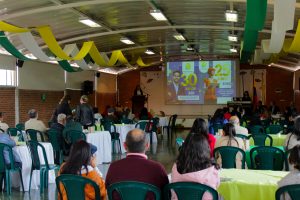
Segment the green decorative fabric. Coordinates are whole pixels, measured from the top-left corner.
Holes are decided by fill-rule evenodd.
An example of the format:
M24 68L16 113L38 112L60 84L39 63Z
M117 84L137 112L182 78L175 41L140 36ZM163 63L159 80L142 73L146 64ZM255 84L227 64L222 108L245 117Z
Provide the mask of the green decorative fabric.
M258 31L262 30L264 26L267 8L267 0L247 0L247 9L245 27L243 42L241 46L242 46L241 55L240 54L241 63L245 63L249 61L256 47L256 43L258 38Z
M64 60L60 61L58 61L59 65L66 71L69 72L77 72L84 71L80 68L75 68L70 65L68 61Z

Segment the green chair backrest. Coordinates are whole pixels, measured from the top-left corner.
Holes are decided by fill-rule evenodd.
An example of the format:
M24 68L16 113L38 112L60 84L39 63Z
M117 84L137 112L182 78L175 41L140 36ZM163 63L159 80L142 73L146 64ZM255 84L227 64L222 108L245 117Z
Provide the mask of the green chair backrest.
M266 132L268 134L276 134L282 131L283 131L283 126L276 124L278 125L272 124L274 125L269 125L271 126L267 127Z
M252 169L269 170L273 170L282 171L285 158L284 153L281 149L275 147L267 146L260 146L258 147L254 147L254 148L250 150L250 154L251 164Z
M241 134L236 134L236 136L234 136L240 138L244 140L248 140L248 136Z
M29 150L31 156L32 162L32 169L37 170L39 170L41 168L41 164L39 156L38 149L39 147L42 151L42 155L44 160L44 166L49 169L49 165L46 152L44 146L37 142L32 140L31 140L27 142L27 146Z
M19 134L23 134L22 133L19 129L15 128L9 128L8 127L7 132L10 136L18 136Z
M274 145L273 144L273 139L270 135L266 134L259 133L261 134L252 134L248 136L248 138L249 140L252 136L254 143L254 145L257 146L266 146L266 143L265 145L267 138L270 140L270 146Z
M54 151L61 151L62 149L61 145L60 144L60 139L57 130L53 129L50 129L48 132L50 142L52 146Z
M116 132L116 128L112 121L103 119L102 121L101 119L101 124L103 127L105 131L109 131L110 133L115 132Z
M211 194L213 200L218 200L218 192L214 189L206 185L198 183L188 182L175 182L177 183L172 183L165 186L163 194L164 194L164 200L170 200L171 198L171 192L169 191L173 190L175 192L178 199L179 200L201 200L206 191L207 192Z
M277 190L275 194L276 200L280 200L284 198L281 198L282 195L286 193L290 196L291 200L298 200L300 196L300 184L296 184L292 185L289 185L281 187L278 189Z
M0 132L5 133L5 131L4 130L0 128Z
M37 130L32 129L28 129L27 128L26 133L29 134L30 138L30 140L38 142L37 135L39 134L42 141L43 142L45 141L43 136L42 132L41 132Z
M263 120L261 120L261 125L262 123L263 127L267 127L271 124L271 120L267 119Z
M260 134L265 133L264 127L260 125L256 125L248 127L251 129L249 130L251 134Z
M145 183L132 181L123 181L121 182L115 183L109 186L107 190L109 199L112 200L113 198L113 192L116 191L119 195L121 199L122 200L133 200L135 199L140 200L145 200L148 193L153 193L155 197L155 200L160 200L160 189L153 185Z
M69 142L73 144L74 143L75 143L79 140L85 140L86 142L86 137L85 133L84 133L81 131L74 130L70 130L66 132L66 137Z
M17 125L16 123L16 128L21 131L24 131L25 129L25 125L22 123L18 123Z
M128 124L132 124L133 122L133 120L126 118L122 118L121 121L121 123Z
M12 151L12 147L9 146L9 145L2 143L0 143L0 173L5 173L5 170L9 168L9 169L15 169L15 165L14 165L15 163ZM9 157L10 163L9 167L5 164L4 152L6 152L7 153Z
M159 118L157 117L153 118L151 120L151 127L150 132L157 132L157 128L159 123Z
M150 123L148 123L150 122L146 120L144 121L139 121L135 126L135 128L138 128L144 131L148 131L145 129L149 128Z
M56 178L56 186L58 190L59 195L62 196L61 185L62 184L66 192L68 200L72 200L85 199L85 186L88 185L92 186L94 188L95 196L93 199L97 200L101 200L99 187L95 182L88 178L76 175L67 174L63 174L57 177Z
M215 148L213 152L214 157L217 158L219 154L220 155L222 160L222 168L236 168L236 157L238 153L241 153L242 157L242 169L245 169L245 162L246 156L245 152L241 149L236 147L228 146L223 146L221 147Z

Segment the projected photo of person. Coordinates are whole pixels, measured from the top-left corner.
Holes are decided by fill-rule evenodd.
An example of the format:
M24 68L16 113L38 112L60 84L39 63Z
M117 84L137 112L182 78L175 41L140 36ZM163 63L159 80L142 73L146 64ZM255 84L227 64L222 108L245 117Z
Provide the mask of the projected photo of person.
M208 70L208 78L204 78L204 87L205 91L204 96L204 103L207 104L216 104L217 102L216 89L218 86L219 85L217 79L216 80L214 76L215 74L215 69L211 67Z
M178 95L179 96L185 95L185 89L181 84L180 78L181 76L181 72L179 71L173 71L172 76L172 81L167 87L167 101L171 103L178 103L182 102L178 99Z

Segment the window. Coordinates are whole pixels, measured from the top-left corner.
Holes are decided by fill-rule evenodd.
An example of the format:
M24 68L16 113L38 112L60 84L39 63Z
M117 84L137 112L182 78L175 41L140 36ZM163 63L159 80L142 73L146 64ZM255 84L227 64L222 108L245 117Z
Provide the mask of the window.
M12 70L0 69L0 86L16 86L16 74L14 70Z

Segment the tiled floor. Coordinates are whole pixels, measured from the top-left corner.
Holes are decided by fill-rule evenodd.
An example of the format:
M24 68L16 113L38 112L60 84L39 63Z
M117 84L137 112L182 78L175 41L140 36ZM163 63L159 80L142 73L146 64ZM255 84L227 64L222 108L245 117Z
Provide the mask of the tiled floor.
M158 136L158 141L157 145L153 145L147 153L149 159L155 160L163 164L167 172L170 173L173 164L176 158L177 154L177 147L175 143L175 137L186 137L188 131L182 131L177 133L177 136L173 137L172 141L168 141L166 134L162 139L161 135ZM49 184L49 189L45 191L41 196L39 190L31 190L30 195L28 191L24 193L18 191L15 187L12 191L12 195L9 197L4 193L0 193L0 200L8 199L19 200L53 200L57 198L55 184ZM105 178L109 165L110 164L102 164L98 166ZM113 160L117 160L125 157L125 153L124 155L113 155Z

